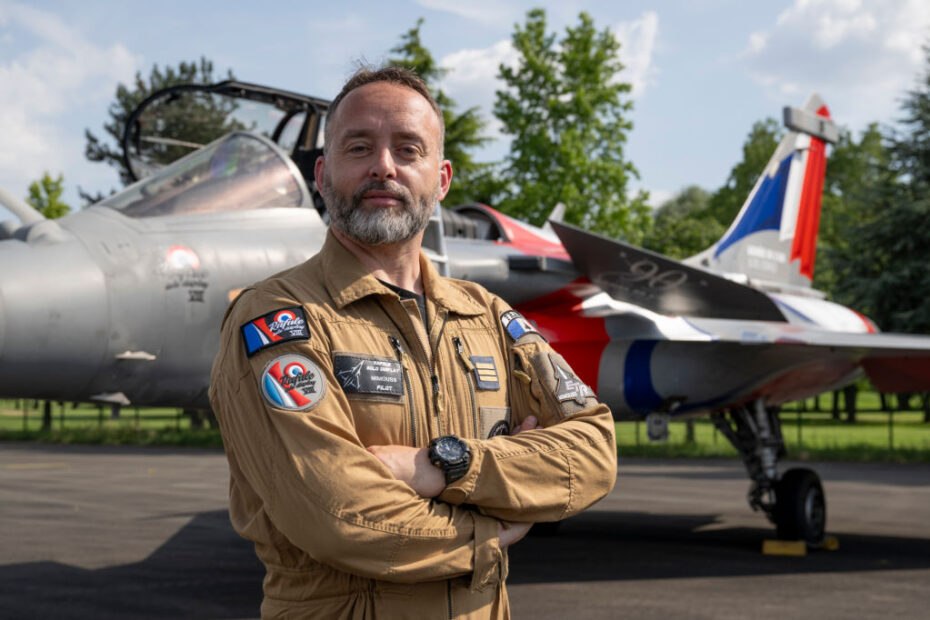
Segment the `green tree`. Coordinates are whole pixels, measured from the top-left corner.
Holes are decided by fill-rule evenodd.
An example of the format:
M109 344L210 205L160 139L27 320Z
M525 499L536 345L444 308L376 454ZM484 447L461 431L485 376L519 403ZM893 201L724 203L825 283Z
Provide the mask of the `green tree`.
M627 118L633 104L628 99L630 85L617 79L623 67L618 57L620 44L608 28L598 32L590 15L581 12L577 26L567 28L560 40L547 30L545 10L529 10L524 26L517 24L512 40L519 59L515 68L501 64L499 74L507 88L497 91L494 112L502 124L504 133L513 136L510 151L498 174L501 182L495 201L500 210L540 225L558 202L566 204L565 221L639 243L651 224L646 194L641 192L631 200L627 197L627 184L638 172L624 157L624 145L632 124Z
M71 211L71 207L60 199L63 192L63 175L59 174L54 180L47 171L40 179L31 183L28 189L29 194L25 201L48 219L58 219Z
M707 191L697 186L693 185L683 189L679 194L664 203L655 211L652 230L643 238L643 247L679 259L691 256L707 248L723 235L725 227L707 214L710 196Z
M475 162L471 154L473 150L487 143L490 139L482 134L485 124L478 107L472 107L460 113L456 113L456 102L441 89L433 85L451 70L439 66L428 49L423 46L420 33L424 20L420 17L415 26L402 35L401 42L390 50L396 57L389 59L388 64L410 68L430 86L430 91L442 110L446 129L445 140L445 157L452 162L454 172L451 188L445 200L446 204L455 205L481 200L481 178L488 173L488 165Z
M166 66L163 70L155 63L146 81L138 71L132 84L128 86L121 83L117 86L115 97L108 110L109 119L103 126L108 141L102 140L89 130L85 130L86 143L85 155L90 161L105 163L117 169L122 183L126 186L132 179L124 168L120 143L125 126L131 114L138 105L155 91L171 86L190 83L209 84L221 79L234 79L231 71L224 77L215 79L211 60L201 57L199 61L180 63L177 68ZM159 129L163 135L176 137L183 136L184 140L203 144L234 129L241 129L242 125L229 117L237 105L226 98L212 97L187 97L179 104L173 101L170 110L166 108L158 118ZM170 144L155 144L147 154L154 161L167 163L188 152L188 148ZM91 202L101 199L101 195L92 196L81 191L82 198Z
M845 244L830 248L830 261L836 273L835 296L837 300L851 306L873 318L883 329L911 333L930 333L930 280L927 276L926 248L930 246L930 48L926 48L927 64L916 89L907 93L901 107L903 114L899 127L886 135L886 154L873 147L880 157L865 158L868 185L862 187L858 199L862 206L841 233L847 238Z
M783 133L780 124L770 117L754 124L742 147L743 159L733 167L725 184L710 197L707 213L727 228L738 213L782 137Z

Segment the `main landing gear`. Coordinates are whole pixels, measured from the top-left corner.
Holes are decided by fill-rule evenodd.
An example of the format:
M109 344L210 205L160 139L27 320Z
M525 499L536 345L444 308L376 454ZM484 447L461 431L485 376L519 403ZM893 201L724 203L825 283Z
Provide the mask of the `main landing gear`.
M805 468L790 469L779 477L776 462L786 454L777 408L767 408L761 398L748 404L724 413L713 413L712 419L716 427L740 453L752 481L748 497L749 505L756 511L761 510L776 527L778 537L785 540L804 540L809 547L819 547L824 543L826 519L826 500L819 476L813 470Z

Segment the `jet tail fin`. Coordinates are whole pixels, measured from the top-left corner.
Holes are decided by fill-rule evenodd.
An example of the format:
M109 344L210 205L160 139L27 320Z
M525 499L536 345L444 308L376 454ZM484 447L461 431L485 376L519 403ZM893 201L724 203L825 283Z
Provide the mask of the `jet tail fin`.
M735 219L721 239L708 249L683 262L730 275L742 275L751 282L793 288L809 288L812 282L826 162L826 142L837 142L838 133L825 104L817 94L812 94L802 108L784 108L784 122L789 131L780 142Z

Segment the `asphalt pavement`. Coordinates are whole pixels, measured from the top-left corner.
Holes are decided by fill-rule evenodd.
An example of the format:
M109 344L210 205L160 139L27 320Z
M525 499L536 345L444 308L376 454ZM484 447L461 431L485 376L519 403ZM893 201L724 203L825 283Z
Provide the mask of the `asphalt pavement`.
M619 480L613 493L590 510L563 523L555 536L531 536L512 548L509 587L514 618L795 618L851 618L926 617L930 596L930 465L808 464L822 475L828 500L828 531L839 539L840 550L797 557L763 556L762 541L774 535L765 518L749 509L744 499L749 485L738 461L621 459ZM222 452L209 450L39 445L0 443L0 618L29 619L257 618L263 571L250 546L233 533L226 514L227 467Z

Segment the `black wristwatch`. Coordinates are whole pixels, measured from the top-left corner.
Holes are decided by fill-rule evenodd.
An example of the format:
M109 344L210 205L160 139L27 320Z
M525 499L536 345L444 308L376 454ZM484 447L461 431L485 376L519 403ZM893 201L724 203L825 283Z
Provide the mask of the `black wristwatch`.
M450 484L463 477L470 467L471 461L471 454L468 445L455 435L448 435L433 439L429 444L428 455L432 464L443 471L445 475L446 483Z

